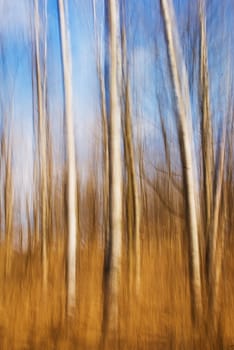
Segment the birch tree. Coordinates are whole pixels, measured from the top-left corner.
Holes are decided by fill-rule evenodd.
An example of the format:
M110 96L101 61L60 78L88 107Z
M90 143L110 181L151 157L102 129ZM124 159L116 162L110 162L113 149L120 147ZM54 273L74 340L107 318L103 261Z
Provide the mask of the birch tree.
M208 62L207 51L206 28L206 22L204 1L200 0L199 7L199 14L201 35L200 40L200 84L199 88L200 96L201 124L202 152L203 174L203 189L204 193L205 215L205 226L206 240L210 229L213 201L213 172L214 164L213 143L213 139L212 124L210 106L209 85Z
M77 193L76 189L77 185L76 180L75 142L74 133L72 102L72 67L70 43L70 37L68 15L68 6L66 0L58 0L59 22L60 30L61 50L63 74L64 92L65 115L66 135L66 150L67 172L67 204L68 226L67 260L67 310L69 315L71 315L75 306L76 300L76 256L77 234Z
M138 291L140 286L140 205L138 191L138 186L136 174L134 149L133 140L132 130L131 109L130 84L129 77L128 79L125 94L126 101L125 102L124 127L125 150L126 156L126 162L128 177L128 197L127 195L128 217L127 219L128 223L128 231L130 238L131 243L130 246L130 255L134 251L135 277L135 282L136 291ZM133 273L134 270L129 272Z
M8 127L9 129L7 133L5 129L3 132L2 141L1 149L2 147L2 155L4 159L5 166L4 197L4 203L5 225L5 232L6 249L5 272L7 277L10 272L11 267L12 253L13 231L13 190L12 167L12 148L11 141L12 143L11 135L11 131L8 124L5 120L4 124L4 128Z
M226 142L227 126L227 122L231 114L231 95L228 91L227 105L227 109L220 125L220 131L218 135L219 145L217 149L216 162L216 166L214 170L214 146L211 114L210 107L209 77L207 47L205 2L201 0L199 2L200 38L200 100L201 116L202 120L201 124L202 146L203 174L204 180L203 188L204 192L205 216L204 230L206 235L206 289L208 301L208 305L207 326L211 325L211 330L217 332L217 325L219 317L219 298L220 278L223 255L224 244L223 221L220 217L220 210L222 195ZM226 73L228 77L225 85L226 89L230 89L231 83L229 61L226 65L227 69Z
M121 152L121 116L119 94L119 74L118 70L119 46L119 15L118 0L107 0L106 5L108 8L109 31L110 29L109 38L110 80L110 166L109 170L110 200L110 257L109 270L107 271L106 282L106 290L104 306L104 324L105 330L114 336L118 327L118 298L120 282L121 266L122 236L122 175Z
M126 24L125 10L122 5L122 26L121 30L122 58L122 84L124 105L123 118L123 129L124 147L126 164L127 176L127 222L130 251L129 250L130 258L130 287L131 285L132 275L135 275L135 289L138 293L140 285L140 206L138 186L136 171L135 152L133 139L132 120L132 110L131 87L129 69L129 63L127 49ZM133 260L134 262L134 269L133 266Z
M215 333L219 330L217 329L220 316L220 295L219 295L221 279L221 273L224 250L224 236L225 218L220 218L222 196L222 192L224 187L225 155L227 132L227 125L231 118L232 102L232 94L229 92L227 100L227 109L223 118L218 138L219 144L215 172L213 192L213 202L211 222L211 228L209 233L207 250L208 262L208 277L207 281L208 285L207 287L208 293L208 307L209 313L208 317L211 316L211 324ZM226 87L229 89L231 85L230 74L230 63L226 65L228 66L227 73L229 76Z
M38 0L34 0L35 36L35 58L36 74L37 96L38 118L38 144L39 150L40 188L40 216L41 224L42 246L42 252L41 250L42 258L43 280L43 285L46 290L47 283L48 266L47 257L47 205L48 201L47 186L47 158L46 135L46 116L44 103L45 89L45 77L42 76L41 67L40 42L40 24L39 7Z
M172 82L174 90L176 105L176 109L178 117L178 128L180 147L181 158L183 167L183 175L185 192L185 196L187 207L187 223L189 238L189 251L191 278L191 282L192 304L194 316L199 319L201 315L202 309L201 279L200 268L200 259L197 214L197 197L195 181L196 181L194 161L196 162L195 157L193 161L193 137L191 125L191 108L190 104L188 80L185 64L182 56L177 29L174 13L173 5L171 0L161 0L161 6L166 38L168 55Z
M96 8L96 4L97 0L93 0L92 4L93 6L94 32L95 41L96 45L95 49L96 53L96 66L98 81L98 85L100 102L102 133L102 156L103 178L103 191L102 189L103 197L103 222L104 242L105 258L104 265L105 265L104 269L106 269L108 262L108 256L110 240L109 235L109 146L108 123L108 117L106 92L105 79L103 69L103 55L105 55L105 51L103 54L103 48L101 44L101 40L99 30L97 23Z

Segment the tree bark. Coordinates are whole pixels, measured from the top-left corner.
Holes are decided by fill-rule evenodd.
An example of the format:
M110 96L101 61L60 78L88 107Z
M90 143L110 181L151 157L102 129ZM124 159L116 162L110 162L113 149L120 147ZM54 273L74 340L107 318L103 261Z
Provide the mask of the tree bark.
M162 13L164 22L171 76L174 89L178 119L178 127L180 146L181 157L183 168L183 173L187 212L187 220L189 236L189 247L191 282L192 312L195 319L199 320L202 312L201 276L200 271L200 259L197 214L197 198L195 181L197 180L195 176L195 168L192 160L193 158L193 150L192 145L194 141L192 136L191 119L191 112L187 74L181 51L175 19L173 6L171 0L161 0Z
M66 147L67 169L67 203L68 225L67 263L67 307L68 315L72 315L76 304L76 256L77 234L77 193L76 189L77 185L76 178L75 145L73 120L72 103L72 68L70 44L69 28L67 8L66 0L58 0L59 17L61 48L63 73L64 91L65 114L66 136Z
M116 337L118 328L118 318L119 314L118 305L118 299L120 283L121 265L122 239L122 175L121 152L121 117L119 95L118 56L119 43L118 36L118 21L119 19L118 0L108 0L108 14L110 34L109 48L110 64L110 164L109 172L110 198L110 258L109 269L106 274L106 285L104 307L104 332L109 334L112 337Z
M43 287L45 291L47 288L47 276L48 272L47 251L47 205L48 201L47 186L47 158L46 154L47 150L46 143L46 118L44 105L43 100L44 88L45 90L44 81L41 71L40 43L40 28L39 11L39 7L38 0L34 0L35 38L35 57L36 73L37 95L38 119L38 133L39 153L40 175L40 214L41 228L42 248L41 252L42 260Z

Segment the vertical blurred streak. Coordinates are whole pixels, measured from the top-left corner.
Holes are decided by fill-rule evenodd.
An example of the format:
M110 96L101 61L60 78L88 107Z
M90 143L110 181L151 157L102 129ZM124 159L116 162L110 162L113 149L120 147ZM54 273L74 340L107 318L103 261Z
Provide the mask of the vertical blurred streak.
M211 118L210 103L208 62L207 51L206 24L205 6L204 0L199 0L199 13L201 37L200 40L200 86L199 90L200 94L201 127L202 158L203 168L203 188L204 192L205 214L205 240L207 241L209 233L211 221L213 202L213 181L214 163L213 140L212 120Z
M128 211L128 216L127 220L129 224L128 227L128 231L133 240L132 247L130 244L130 255L133 253L135 265L135 271L130 269L130 274L135 274L135 290L138 295L140 284L140 204L138 186L136 172L135 156L132 125L132 111L131 90L129 72L129 67L127 47L126 26L125 9L123 4L121 10L121 24L122 26L121 30L122 34L121 36L122 50L122 68L123 72L122 85L124 96L125 109L123 114L124 140L126 159L126 163L128 179L128 186L129 188L127 200ZM131 282L131 275L130 280Z
M233 136L234 124L234 112L233 107L230 113L230 126L227 130L227 151L226 162L227 180L228 192L227 190L228 200L227 211L228 225L231 225L233 214L232 206L230 204L231 201L232 203L233 193L232 183L233 179L233 172L232 170L234 166L233 162L234 140Z
M129 274L129 289L131 294L133 290L134 270L134 228L135 230L134 223L134 208L133 187L133 183L131 173L131 163L129 145L127 133L129 130L127 131L128 126L127 125L127 115L129 112L127 88L124 81L122 88L124 92L120 91L126 96L123 96L124 102L124 112L122 112L123 135L125 167L126 169L126 178L124 182L125 187L123 188L124 194L124 202L126 213L126 219L125 217L126 222L127 240L127 254ZM125 58L124 56L121 62L124 62Z
M72 99L72 67L70 43L70 34L68 16L68 5L66 0L58 0L59 23L61 47L62 65L63 74L64 94L65 114L66 136L66 149L67 171L67 204L68 226L67 275L67 311L69 316L72 316L76 303L76 256L77 234L77 194L76 171L75 150L74 127L73 122Z
M48 25L47 6L47 0L44 0L43 3L44 16L43 27L43 44L44 48L43 57L43 86L42 90L43 94L43 105L44 115L46 115L47 109L46 111L47 105L46 106L47 88L47 37Z
M161 6L164 23L168 54L172 80L175 96L176 106L178 117L178 127L180 146L181 158L183 169L184 186L187 205L187 220L189 235L189 250L191 278L190 280L191 284L192 310L195 320L199 321L202 314L202 303L201 284L200 263L199 240L198 233L197 210L197 203L196 186L195 182L196 180L193 153L194 141L190 126L191 110L187 75L185 65L182 57L181 50L178 38L178 34L175 19L173 5L171 0L161 0Z
M46 219L47 233L47 246L50 242L54 232L52 221L53 192L52 179L53 166L52 145L52 138L51 127L48 108L48 87L47 64L47 44L48 22L48 14L47 12L48 0L44 0L43 3L43 50L44 48L43 57L43 80L42 82L43 86L42 90L43 94L43 111L45 118L45 130L46 136L45 134L46 146L46 169L47 175L46 173L47 181L47 215Z
M30 210L30 205L28 196L27 195L26 202L26 210L27 226L27 231L28 237L27 242L28 246L27 248L28 252L28 256L30 257L32 252L32 232L31 227Z
M101 114L102 130L102 155L103 177L103 221L104 243L104 271L109 267L107 267L109 260L108 255L110 242L109 231L109 142L108 127L107 110L106 106L107 104L106 97L105 84L105 80L103 74L103 53L101 49L101 41L99 36L96 18L96 0L93 0L93 9L94 27L96 47L96 66L98 78L100 99Z
M145 172L144 156L145 152L145 141L141 139L140 133L138 127L137 134L137 146L138 164L138 168L140 180L140 188L139 192L141 200L141 216L145 218L144 220L145 222L146 232L148 235L148 239L149 237L149 231L150 233L149 226L150 221L149 218L149 210L148 199L147 195L146 186L144 186Z
M133 181L133 185L134 205L134 210L135 216L134 220L135 242L135 249L136 269L136 290L139 294L141 275L141 251L140 228L140 222L141 218L140 217L141 213L140 204L140 200L137 179L136 175L135 162L135 158L133 150L133 134L132 127L131 112L128 113L129 116L127 122L127 133L130 145L129 148L130 148L130 152L131 164L132 164L131 169ZM131 108L130 105L130 101L129 90L127 94L127 99L129 99L129 108Z
M33 133L34 141L33 145L34 149L33 164L33 216L34 238L34 247L38 246L39 240L39 212L38 208L39 196L39 183L38 179L39 175L38 162L38 151L39 147L38 140L38 121L36 107L37 103L36 102L36 88L37 88L35 72L35 39L34 41L35 35L33 23L34 22L30 16L31 22L30 20L31 38L31 78L32 100L32 105Z
M217 162L214 180L214 152L213 147L214 143L210 108L209 87L208 62L207 51L206 25L205 6L204 0L200 0L199 5L199 15L201 35L200 42L200 107L202 120L201 125L202 147L204 199L205 207L205 224L206 256L206 271L207 275L206 284L206 288L208 300L208 310L207 321L209 325L212 325L213 330L217 331L217 324L219 316L219 300L218 295L223 252L223 244L224 240L223 233L224 228L220 219L220 215L221 195L223 186L224 166L226 142L226 128L227 118L225 117L222 123L219 137L221 142L218 151ZM228 102L230 105L230 97Z
M160 121L162 133L164 150L166 160L166 164L168 171L168 183L170 183L177 192L179 194L183 196L184 196L184 194L181 187L179 186L178 181L175 180L174 177L177 174L173 173L173 172L171 168L171 154L169 142L168 137L168 133L166 129L165 122L164 118L161 112L161 108L159 106Z
M47 204L48 200L47 185L47 168L46 143L46 118L44 104L43 100L44 92L44 83L41 71L40 44L40 24L39 9L38 0L34 0L34 18L35 28L34 26L35 34L35 56L36 72L37 94L38 120L38 133L39 151L40 173L40 190L41 194L40 203L40 213L42 241L42 249L41 253L42 257L43 289L46 290L47 288L48 263L47 260Z
M51 122L49 114L48 103L48 84L47 61L47 49L48 19L47 7L48 5L48 0L44 0L43 5L44 14L43 23L43 46L44 50L43 57L43 107L44 115L46 116L45 121L46 143L46 160L47 182L47 218L46 222L47 228L47 244L49 245L55 232L53 224L53 200L54 196L53 185L53 167L54 169L52 146L52 135Z
M38 185L38 179L37 174L38 176L37 167L37 159L36 155L34 155L33 164L33 174L34 182L33 201L33 217L34 235L34 248L38 245L39 241L39 222L38 203L39 192L38 190L39 186Z
M5 228L6 250L6 254L5 271L7 277L10 273L11 265L12 248L13 230L13 193L12 170L12 150L11 127L11 122L7 123L5 120L3 127L4 129L2 139L2 149L3 155L5 162L5 172L4 193L4 197L5 219ZM7 134L6 130L10 128Z
M217 161L215 172L214 193L213 215L211 225L211 233L209 237L208 253L209 261L208 259L209 274L208 278L209 304L209 309L212 319L214 329L216 332L220 315L219 302L220 276L223 258L224 244L224 226L220 216L220 211L222 196L222 192L224 189L224 176L225 154L227 134L227 127L231 118L232 98L231 93L228 94L228 107L221 125L219 137L220 145L218 150ZM230 77L230 68L229 68L227 85L227 89L231 90Z
M223 233L224 228L222 226L219 219L220 217L220 210L222 190L223 186L224 164L225 155L226 137L226 128L224 127L221 144L218 165L218 171L215 191L214 198L214 209L212 227L212 235L210 238L210 256L209 267L210 271L209 276L209 296L210 310L212 314L213 320L214 329L218 328L217 327L217 323L219 315L218 305L219 303L218 297L221 267L222 263L223 251L223 244L224 240ZM219 239L219 245L217 244Z
M105 338L108 332L111 337L116 338L118 329L119 314L118 301L121 271L122 237L122 171L121 148L121 114L120 107L119 84L119 34L119 9L117 0L106 0L106 6L108 6L108 17L110 34L109 39L110 77L110 170L109 174L110 178L110 233L111 237L110 252L110 262L109 269L106 274L106 287L104 305L104 315L103 322Z

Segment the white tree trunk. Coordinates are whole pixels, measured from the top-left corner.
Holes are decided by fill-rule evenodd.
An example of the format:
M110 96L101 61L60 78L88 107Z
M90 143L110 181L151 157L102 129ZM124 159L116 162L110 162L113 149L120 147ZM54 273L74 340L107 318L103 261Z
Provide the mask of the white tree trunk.
M5 177L4 192L5 220L6 254L6 261L5 272L7 277L10 273L11 267L12 254L13 228L13 204L14 198L12 178L12 145L11 132L8 132L6 136L6 131L4 131L3 140L4 145L5 167ZM4 123L4 127L6 127L6 123Z
M68 216L68 231L67 272L67 294L67 302L68 314L71 315L74 309L76 301L76 257L77 223L77 206L76 175L75 152L74 125L73 127L72 98L72 69L70 45L69 26L66 0L58 0L60 31L61 39L62 61L63 70L64 90L65 115L66 127L66 141L67 163L67 194Z
M205 8L204 1L200 0L199 12L200 24L201 35L200 52L200 98L201 120L201 128L202 150L203 172L204 203L205 205L205 225L206 241L209 233L211 222L213 202L213 175L214 165L213 142L212 122L211 117L210 107L209 86L208 65L207 48L206 29L205 12Z
M196 159L193 160L193 138L191 124L191 111L187 73L184 61L182 56L174 13L173 5L171 0L161 0L161 5L165 28L169 61L176 102L176 106L177 110L181 157L183 168L183 173L187 206L187 218L189 234L190 251L191 281L191 286L193 309L195 316L199 317L201 315L202 307L201 285L200 264L198 229L197 217L196 184L195 168L193 162L195 163Z
M40 42L40 24L39 7L38 0L34 0L35 36L35 54L36 74L37 94L38 116L38 124L39 128L38 131L39 152L40 174L40 217L41 223L42 245L42 261L43 285L44 291L47 287L47 269L48 271L47 262L47 204L48 200L47 191L47 174L46 137L46 111L44 105L43 97L45 93L45 77L42 78L41 69Z
M110 268L107 279L106 309L107 313L107 330L111 332L117 332L118 320L118 297L120 280L121 264L122 238L122 175L121 152L121 117L119 95L118 55L119 45L119 40L118 23L119 17L118 4L118 0L108 0L109 14L110 44L109 42L110 60L110 233L111 237L110 254Z
M108 123L106 103L106 95L105 86L104 75L102 71L103 61L103 53L102 51L100 34L98 30L97 22L96 17L96 4L97 0L93 0L93 11L94 25L96 48L96 66L98 78L99 88L99 93L101 114L102 134L102 156L103 178L103 230L104 234L105 262L105 266L108 259L107 259L110 241L109 236L109 146Z

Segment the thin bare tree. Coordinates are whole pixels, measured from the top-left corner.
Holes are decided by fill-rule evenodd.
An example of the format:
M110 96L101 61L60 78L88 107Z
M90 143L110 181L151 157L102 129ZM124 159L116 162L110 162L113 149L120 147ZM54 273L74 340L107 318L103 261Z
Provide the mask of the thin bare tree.
M121 266L122 242L122 171L121 148L121 115L119 89L119 67L118 63L119 53L119 9L117 0L106 0L106 6L108 6L109 35L110 81L110 133L109 137L110 141L110 165L109 169L110 201L110 254L109 269L106 274L106 289L104 305L104 332L108 332L112 336L116 336L116 332L118 328L118 300L120 284Z
M95 46L96 56L96 67L98 79L101 116L102 144L102 156L103 178L103 189L102 193L103 205L103 221L102 223L104 235L104 247L105 251L104 256L104 269L106 269L108 262L108 256L110 240L109 235L109 171L109 142L107 108L105 80L103 69L103 57L105 54L103 48L101 44L102 43L99 30L97 23L96 4L97 0L93 0L92 5L93 3L94 34L96 47Z
M204 202L205 208L204 212L205 232L205 239L207 240L209 233L211 221L213 201L213 179L214 165L213 142L213 135L210 105L209 79L208 64L207 49L206 26L205 6L203 0L200 0L199 7L199 13L201 37L200 38L200 84L199 88L200 98L201 122L201 135L202 153L203 175L203 184Z
M126 164L127 180L127 222L129 241L130 253L130 288L131 286L132 276L135 275L135 290L138 294L140 286L140 205L138 185L136 169L135 150L133 139L132 117L132 109L131 86L129 68L129 63L127 45L126 13L124 5L122 3L121 12L121 21L122 25L121 32L122 72L122 91L124 103L124 110L122 114L123 123L123 129L124 147ZM134 269L133 266L133 260L134 262Z
M35 46L35 63L36 73L37 95L38 121L38 148L39 152L40 186L40 215L42 244L42 248L41 252L42 256L43 281L43 285L46 290L47 286L48 262L47 253L47 206L48 202L47 183L47 167L46 126L46 113L44 105L45 85L46 84L45 79L41 71L41 64L40 41L40 31L41 25L39 11L39 5L38 0L34 0L34 4Z
M200 262L198 227L197 214L197 200L195 168L194 163L196 160L193 156L194 139L193 138L191 123L191 110L189 92L188 79L185 64L182 56L174 10L173 5L171 0L161 0L161 4L162 14L164 22L165 32L169 62L176 103L176 109L178 117L178 128L180 147L181 158L183 169L183 174L187 214L187 219L189 238L189 254L191 277L191 288L193 313L196 319L200 319L202 312L202 302Z
M7 277L10 272L11 266L12 254L13 232L13 190L12 166L12 142L10 124L5 120L4 124L4 128L2 138L2 144L1 146L2 156L4 160L5 169L4 188L4 203L5 225L5 234L6 249L5 272Z
M76 257L77 235L77 185L76 168L75 145L74 125L73 121L72 98L72 65L70 43L70 36L68 16L68 5L66 0L58 0L59 21L61 46L62 64L63 72L64 94L65 114L66 136L66 149L67 171L67 205L68 227L67 259L67 307L68 315L72 315L76 302Z

